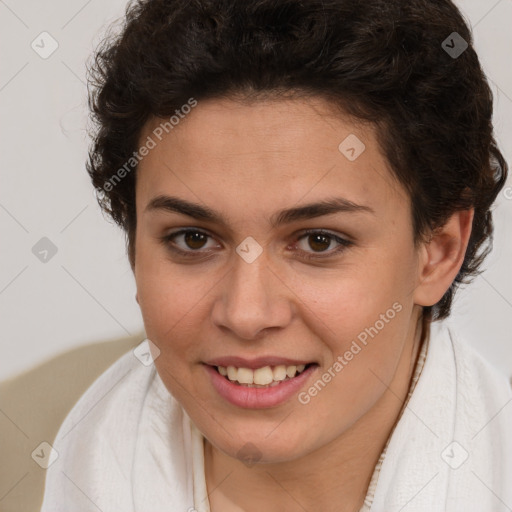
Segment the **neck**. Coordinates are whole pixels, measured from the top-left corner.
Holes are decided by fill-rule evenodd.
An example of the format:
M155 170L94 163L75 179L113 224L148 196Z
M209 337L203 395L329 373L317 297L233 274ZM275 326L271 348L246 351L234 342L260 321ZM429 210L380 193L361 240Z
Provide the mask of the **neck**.
M421 344L424 340L429 323L420 315L412 325L395 376L376 405L340 436L330 443L299 459L275 464L257 464L250 467L222 452L205 440L205 473L211 512L293 511L320 510L327 512L358 512L363 504L373 472L380 456L398 420L410 387Z

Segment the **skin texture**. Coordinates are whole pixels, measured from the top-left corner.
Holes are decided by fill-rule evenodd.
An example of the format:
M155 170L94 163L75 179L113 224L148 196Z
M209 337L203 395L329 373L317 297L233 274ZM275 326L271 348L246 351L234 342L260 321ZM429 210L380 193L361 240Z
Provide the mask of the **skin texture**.
M207 439L205 446L205 469L211 511L360 510L376 462L395 423L408 390L419 347L421 306L435 304L448 288L461 266L471 227L472 211L458 212L426 243L414 245L409 196L391 173L377 143L372 127L335 113L322 98L246 102L223 99L201 101L139 164L136 189L137 223L134 273L147 335L162 351L154 363L164 383ZM280 406L256 410L243 409L229 403L216 392L202 362L218 357L234 355L249 358L272 355L311 361L319 365L302 390L307 390L351 345L352 341L398 302L402 310L305 406L295 396ZM374 211L341 212L273 227L267 221L276 211L341 196ZM226 220L226 225L195 219L170 211L146 209L149 202L158 195L175 196L217 210ZM337 148L349 134L355 134L367 147L355 161L349 161ZM248 264L234 249L250 235L264 250L256 260ZM184 235L163 243L162 238L185 227L198 229L211 237L187 244ZM332 237L321 243L302 231L321 228L352 242L337 254L338 243ZM260 458L254 466L240 460L248 441L258 448ZM154 119L143 129L142 142L161 120ZM171 252L170 245L195 254L187 259Z

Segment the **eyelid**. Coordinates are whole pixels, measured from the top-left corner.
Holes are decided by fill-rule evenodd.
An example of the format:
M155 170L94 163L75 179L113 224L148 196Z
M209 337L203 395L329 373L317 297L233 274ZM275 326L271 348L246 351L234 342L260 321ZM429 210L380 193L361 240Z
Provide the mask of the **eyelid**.
M294 245L305 237L311 234L324 235L330 238L339 244L338 247L325 252L314 252L299 250L303 255L302 257L306 259L318 259L332 257L353 244L351 240L343 236L321 228L310 228L293 235L294 241ZM184 250L172 245L171 240L179 236L190 232L203 234L212 239L216 238L206 230L202 228L185 227L160 237L160 240L167 249L174 253L187 257L196 257L207 254L212 250L205 251L201 249L195 250Z
M172 245L172 240L178 236L186 234L190 232L195 233L199 233L204 235L211 239L215 239L215 237L206 230L202 228L186 227L177 230L160 237L160 241L162 242L164 246L172 252L176 253L185 257L192 257L195 255L203 255L207 252L203 250L184 250Z
M319 252L301 251L303 254L302 258L320 260L323 258L327 258L332 257L342 252L353 244L353 242L347 238L343 236L321 228L311 228L303 231L296 235L297 242L296 243L306 236L313 234L318 234L327 236L339 244L336 248L323 252Z

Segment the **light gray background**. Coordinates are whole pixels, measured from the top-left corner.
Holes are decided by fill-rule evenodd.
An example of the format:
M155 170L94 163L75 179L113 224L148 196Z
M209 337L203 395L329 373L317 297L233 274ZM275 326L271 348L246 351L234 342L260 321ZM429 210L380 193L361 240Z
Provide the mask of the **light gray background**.
M0 170L0 314L1 339L0 380L13 376L63 352L80 345L138 334L144 339L142 319L135 298L135 285L125 254L124 237L118 228L104 219L97 204L84 166L88 142L86 134L87 123L85 62L111 22L124 13L125 0L30 1L0 0L0 43L3 49L0 64L1 165ZM487 271L466 289L459 291L450 323L465 339L505 373L512 376L512 338L509 320L512 315L512 178L508 179L506 190L500 195L495 212L496 235L495 248L487 262ZM498 142L508 161L512 162L512 0L458 0L457 4L473 27L476 47L495 94L495 126ZM58 49L44 60L30 46L44 30L59 43ZM43 237L48 237L58 248L56 255L44 264L34 256L31 248Z

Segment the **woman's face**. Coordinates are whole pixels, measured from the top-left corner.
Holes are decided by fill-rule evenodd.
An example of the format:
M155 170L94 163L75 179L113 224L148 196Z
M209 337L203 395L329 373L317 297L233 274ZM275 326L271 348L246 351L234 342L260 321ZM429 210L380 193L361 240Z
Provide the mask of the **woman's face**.
M419 308L413 304L418 272L418 255L414 247L409 196L392 176L371 128L339 117L320 99L241 103L228 100L201 101L162 138L159 119L148 124L140 139L143 144L149 135L157 143L139 164L136 189L137 223L134 272L147 336L161 351L154 364L165 385L212 444L234 458L256 457L265 463L292 460L322 447L339 437L377 404L396 374L401 356L411 342L411 326ZM255 380L265 387L249 387L247 383Z

